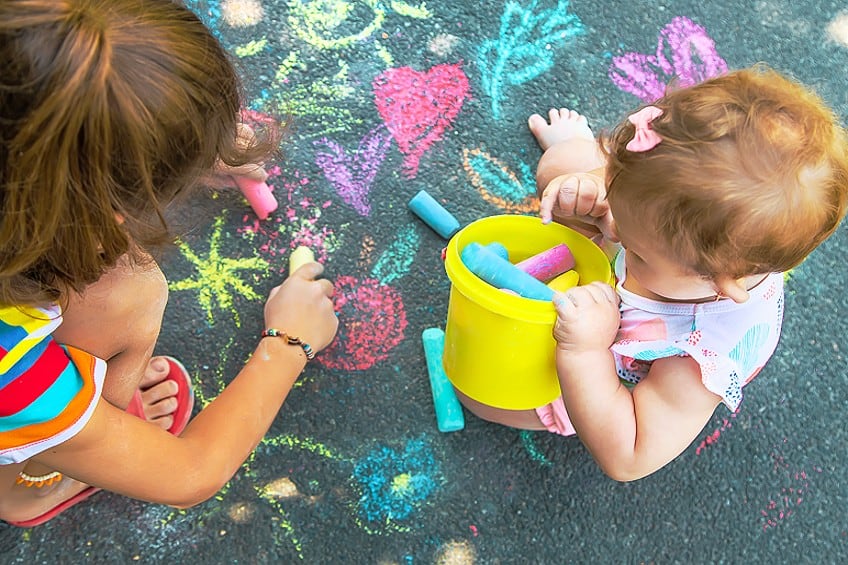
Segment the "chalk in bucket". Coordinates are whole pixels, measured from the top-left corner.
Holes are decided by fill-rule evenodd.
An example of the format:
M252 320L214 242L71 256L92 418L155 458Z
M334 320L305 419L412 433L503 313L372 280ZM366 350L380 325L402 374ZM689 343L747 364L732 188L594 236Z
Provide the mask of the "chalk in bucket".
M472 241L484 245L497 241L505 246L511 260L518 262L563 243L571 250L581 285L596 281L610 282L612 276L609 261L600 248L584 236L559 224L542 224L538 218L518 215L498 215L477 220L455 234L448 244L445 260L445 268L451 284L447 317L443 363L445 372L454 387L479 402L503 409L532 409L552 401L560 394L554 359L555 343L552 332L556 317L552 302L525 298L504 293L473 274L461 261L461 250Z

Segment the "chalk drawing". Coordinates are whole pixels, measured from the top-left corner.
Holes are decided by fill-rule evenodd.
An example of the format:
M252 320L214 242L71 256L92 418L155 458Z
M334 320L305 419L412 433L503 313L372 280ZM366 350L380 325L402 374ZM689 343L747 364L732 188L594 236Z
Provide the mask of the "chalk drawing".
M371 263L373 253L376 247L376 243L373 237L368 234L362 235L362 241L360 247L360 251L358 261L358 267L363 270L368 269Z
M362 494L358 501L357 508L361 526L371 533L378 533L374 526L379 526L399 531L409 531L410 527L407 522L413 515L436 491L443 480L440 473L439 466L426 440L422 437L408 441L400 452L385 445L373 450L354 464L353 479L357 482Z
M262 52L268 46L268 41L265 37L259 40L254 40L234 48L234 52L237 57L242 58L253 56Z
M372 276L384 284L388 284L403 277L408 273L420 246L420 237L413 224L407 224L399 229L394 239L376 262L372 271Z
M534 432L527 430L521 430L519 435L522 445L532 460L540 464L541 466L546 467L552 466L552 462L539 450L534 440Z
M535 177L530 166L523 161L519 162L520 177L505 164L481 149L473 149L463 148L463 167L471 183L485 200L507 212L519 214L534 213L538 211L539 202L536 193Z
M185 0L184 3L186 7L195 13L218 39L220 41L225 42L221 34L219 28L219 24L222 17L222 12L219 0Z
M367 133L361 140L357 149L350 154L337 142L324 138L314 142L317 147L327 148L316 151L315 162L341 198L363 216L369 216L371 209L368 196L375 177L391 144L391 138L381 126Z
M537 11L539 0L533 0L525 6L515 1L507 2L500 20L499 38L484 41L477 50L477 62L481 72L482 88L491 99L491 108L493 119L501 119L501 109L507 86L518 86L536 78L553 67L555 50L562 47L585 30L578 16L568 13L569 0L559 0L555 8Z
M738 408L737 411L731 413L729 418L723 418L721 425L708 434L698 445L695 450L696 455L700 455L707 447L712 446L717 443L722 434L728 429L732 427L732 420L736 418L738 413Z
M772 452L774 471L783 475L783 484L775 496L769 499L767 503L760 511L762 531L774 529L783 524L785 520L796 513L797 509L811 493L810 481L814 473L821 473L823 469L814 465L810 474L805 470L792 470L782 455L778 452Z
M354 116L352 112L345 107L345 103L356 91L349 78L349 66L344 62L339 60L338 71L331 77L321 77L305 84L294 81L291 74L298 72L304 75L316 71L304 63L298 53L293 51L287 54L274 72L274 80L270 91L264 90L250 104L252 109L280 116L289 116L293 119L299 118L300 130L314 131L321 135L348 130L362 123L362 119Z
M304 195L310 190L310 180L296 169L283 180L279 166L268 167L269 177L269 186L276 187L281 185L285 192L274 190L280 202L278 210L267 221L259 221L254 214L248 213L243 216L243 225L237 230L260 254L267 259L276 273L287 273L288 267L287 257L292 250L301 245L309 247L315 255L317 262L326 263L329 258L342 244L342 238L338 237L330 227L318 225L324 210L331 206L331 202L327 201L316 203L309 197Z
M404 155L403 172L407 178L414 178L417 174L421 157L433 144L441 139L461 110L464 101L469 95L469 82L459 64L440 64L423 73L408 67L391 68L383 72L374 79L373 86L376 106L379 113Z
M341 49L368 38L381 28L387 15L385 3L379 0L360 0L356 1L334 0L293 0L288 3L289 11L288 22L291 29L299 38L309 44L322 49ZM403 16L420 19L430 18L431 14L426 8L423 2L417 6L398 0L393 0L390 4L392 10Z
M365 370L388 357L389 352L403 340L407 322L404 304L400 295L394 288L375 279L367 278L358 279L347 275L336 277L335 284L334 305L339 317L339 327L336 340L315 359L321 364L329 368L351 371Z
M610 79L620 90L634 95L646 102L654 101L662 96L669 81L676 77L681 86L689 86L726 72L728 68L726 62L717 52L714 42L703 27L684 17L680 16L675 18L661 30L658 39L657 48L654 55L630 52L614 57L608 72Z
M228 258L221 255L220 247L224 221L224 213L215 219L209 241L207 254L203 256L196 253L184 242L180 243L179 248L181 255L194 266L196 272L195 276L169 283L169 288L173 291L191 290L196 291L199 304L206 311L207 321L210 325L215 323L215 309L227 311L232 315L237 328L241 325L238 311L234 304L234 297L238 295L249 301L258 301L263 299L244 280L244 273L251 274L255 278L267 275L269 266L267 261L259 257Z

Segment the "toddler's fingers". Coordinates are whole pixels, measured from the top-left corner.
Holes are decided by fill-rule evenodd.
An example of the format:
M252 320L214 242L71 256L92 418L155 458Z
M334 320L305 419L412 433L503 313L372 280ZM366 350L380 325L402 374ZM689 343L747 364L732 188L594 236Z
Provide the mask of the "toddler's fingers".
M613 288L609 284L601 282L595 281L582 287L595 302L599 304L606 302L615 304L619 304L620 298Z
M585 177L583 178L573 177L568 181L574 188L574 204L573 213L578 216L594 216L593 212L601 203L598 202L600 191L594 179Z
M619 242L620 240L617 230L616 224L611 212L607 206L606 212L603 216L599 217L596 225L606 239L615 242Z

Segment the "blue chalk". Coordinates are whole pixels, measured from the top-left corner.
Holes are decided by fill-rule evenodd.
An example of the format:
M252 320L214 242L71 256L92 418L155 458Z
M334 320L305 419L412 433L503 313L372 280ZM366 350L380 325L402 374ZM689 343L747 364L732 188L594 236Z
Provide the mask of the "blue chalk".
M438 328L427 328L422 333L422 339L436 415L438 429L442 432L458 431L464 428L464 417L461 405L458 400L452 386L444 372L442 361L445 336L444 331Z
M445 239L450 239L450 237L460 229L460 225L457 219L438 202L424 190L420 190L408 203L409 209L425 222L430 227Z
M504 259L509 260L509 255L508 251L504 245L498 242L493 242L486 245L485 247L496 254Z
M511 290L526 298L548 301L552 300L554 293L548 286L518 268L492 251L476 242L472 242L466 245L461 253L461 260L470 271L488 283L498 288Z

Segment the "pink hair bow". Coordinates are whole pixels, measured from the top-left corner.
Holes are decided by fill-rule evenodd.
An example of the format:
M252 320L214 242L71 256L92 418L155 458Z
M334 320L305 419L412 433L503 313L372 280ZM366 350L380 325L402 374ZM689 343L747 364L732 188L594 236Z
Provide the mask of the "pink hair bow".
M626 149L633 152L643 152L651 150L662 141L661 137L651 129L650 124L652 120L662 115L663 110L655 106L646 106L637 112L630 115L628 119L635 127L635 137L626 144Z

